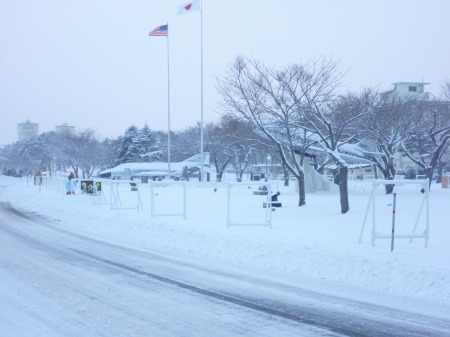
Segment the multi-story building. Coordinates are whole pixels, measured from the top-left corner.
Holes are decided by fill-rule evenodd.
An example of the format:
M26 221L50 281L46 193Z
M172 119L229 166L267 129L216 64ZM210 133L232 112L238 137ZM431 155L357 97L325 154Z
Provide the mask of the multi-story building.
M38 124L36 123L31 123L28 119L26 122L17 124L18 130L18 141L21 141L25 139L33 137L38 135Z
M59 134L66 133L73 135L75 134L75 126L71 126L66 123L63 124L55 127L55 132Z

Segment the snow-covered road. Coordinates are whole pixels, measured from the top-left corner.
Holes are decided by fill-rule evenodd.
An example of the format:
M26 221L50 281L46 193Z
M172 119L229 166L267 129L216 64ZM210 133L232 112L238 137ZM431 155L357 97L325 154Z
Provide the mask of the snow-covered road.
M182 256L134 249L81 236L61 228L58 224L32 213L21 212L7 203L1 203L0 238L1 242L0 263L0 335L5 336L254 336L450 336L450 322L434 318L399 312L388 308L321 294L303 289L289 280L278 280L270 276L199 261L184 260Z

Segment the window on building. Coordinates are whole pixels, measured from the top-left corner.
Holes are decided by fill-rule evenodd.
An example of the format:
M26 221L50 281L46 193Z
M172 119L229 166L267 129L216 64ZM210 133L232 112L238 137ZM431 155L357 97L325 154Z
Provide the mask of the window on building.
M415 86L409 86L409 92L417 92L417 87Z

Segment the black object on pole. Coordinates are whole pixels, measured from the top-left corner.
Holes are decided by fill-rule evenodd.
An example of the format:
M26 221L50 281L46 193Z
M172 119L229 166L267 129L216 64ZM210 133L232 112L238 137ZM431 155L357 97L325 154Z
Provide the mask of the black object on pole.
M392 229L391 246L391 252L393 251L394 247L394 238L395 226L395 222L396 204L396 193L394 193L393 196L393 210L392 225Z

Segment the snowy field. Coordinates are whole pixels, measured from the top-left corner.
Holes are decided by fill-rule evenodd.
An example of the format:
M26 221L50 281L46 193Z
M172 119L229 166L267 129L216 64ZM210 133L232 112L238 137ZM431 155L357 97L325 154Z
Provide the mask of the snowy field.
M186 187L186 216L151 216L151 188L147 185L141 186L139 191L143 210L139 212L135 209L113 210L108 202L97 199L95 204L92 196L79 194L65 195L63 189L64 179L57 184L39 188L25 178L20 179L0 176L0 201L8 201L16 208L38 213L56 222L67 230L103 240L141 249L180 255L195 260L203 260L218 264L256 269L266 274L294 279L305 288L335 295L450 318L450 190L433 184L430 194L430 227L428 247L424 247L425 239L396 239L394 252L390 252L391 239L376 240L374 248L371 243L372 213L370 209L362 239L362 243L358 243L371 189L370 181L350 185L350 212L344 215L340 214L339 191L309 193L306 197L307 206L297 207L298 198L294 186L284 187L281 182L272 181L272 192L280 191L279 200L283 206L268 214L262 206L266 196L254 195L257 186L244 182L241 187L232 188L230 216L233 223L263 224L271 215L271 226L227 226L227 208L228 192L226 183L209 183L187 182ZM412 232L423 196L418 185L397 186L396 234L406 234ZM161 213L183 213L182 185L154 188L154 209ZM392 195L385 195L382 186L376 190L375 212L378 232L390 235L392 222ZM137 208L137 193L124 184L119 190L122 206L129 208ZM426 229L425 207L417 225L416 233L420 234ZM102 183L106 201L110 200L110 188L107 183Z

